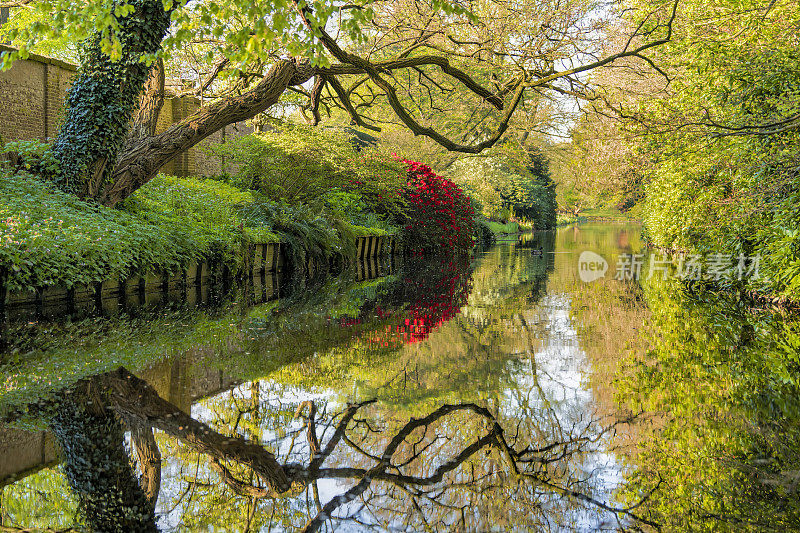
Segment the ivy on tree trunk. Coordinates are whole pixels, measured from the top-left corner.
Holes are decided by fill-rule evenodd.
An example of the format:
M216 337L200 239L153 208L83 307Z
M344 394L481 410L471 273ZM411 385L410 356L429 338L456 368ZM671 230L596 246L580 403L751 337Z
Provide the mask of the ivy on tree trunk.
M115 166L119 149L123 145L129 130L131 119L139 103L139 96L150 74L151 68L142 58L158 51L169 26L172 9L165 10L162 0L133 0L133 12L115 18L119 27L113 32L120 45L120 58L113 58L106 48L115 40L97 33L82 48L80 74L71 87L67 100L67 115L53 146L53 152L60 164L60 173L57 180L61 187L82 197L95 197Z
M50 427L60 446L64 463L64 473L79 502L79 510L91 531L104 533L121 532L157 532L152 502L147 497L134 476L124 444L124 429L118 418L105 404L101 390L83 383L77 390L60 394L49 420Z

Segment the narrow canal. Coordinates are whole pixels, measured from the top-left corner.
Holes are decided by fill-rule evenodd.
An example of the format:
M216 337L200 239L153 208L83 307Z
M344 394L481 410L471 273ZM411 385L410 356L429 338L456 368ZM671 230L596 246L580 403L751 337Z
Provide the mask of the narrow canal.
M0 512L3 527L61 529L87 525L98 530L227 531L413 531L788 530L800 528L800 393L800 322L777 310L753 309L735 296L700 291L666 275L652 275L637 225L590 224L523 236L463 259L427 257L359 267L338 276L272 290L276 297L260 303L245 292L213 307L135 310L123 315L69 321L12 323L6 331L1 408L8 426L0 431ZM641 275L619 275L620 258L644 255Z

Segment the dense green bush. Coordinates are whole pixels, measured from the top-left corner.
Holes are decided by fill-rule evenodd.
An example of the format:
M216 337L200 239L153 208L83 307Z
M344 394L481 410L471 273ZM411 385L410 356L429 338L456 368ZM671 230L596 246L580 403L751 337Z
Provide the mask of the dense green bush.
M746 0L737 4L734 17L730 1L710 0L683 4L686 28L653 56L654 62L675 82L653 95L638 95L624 111L636 119L625 122L623 130L631 151L642 155L646 197L642 207L647 235L656 246L699 255L761 256L759 278L750 277L745 284L735 283L736 287L800 301L800 213L797 207L800 178L800 54L794 39L800 18L793 4L780 5L762 12L762 3Z
M507 155L500 154L487 157L461 159L455 163L450 174L456 183L462 186L480 205L480 212L488 219L503 222L513 218L527 222L536 229L549 229L555 227L556 219L556 202L555 185L551 179L547 161L542 152L536 149L532 149L525 155L526 165Z
M15 170L22 170L43 176L53 176L57 174L60 168L59 163L53 154L49 143L36 140L31 140L27 141L16 141L5 143L0 151L3 153L11 168Z
M294 125L284 125L276 131L237 138L212 149L218 156L224 157L234 170L220 179L242 189L257 191L270 200L294 206L304 205L324 215L325 212L348 218L352 224L385 230L406 218L406 205L403 193L406 187L406 174L404 165L391 156L372 149L357 150L347 133Z
M221 182L209 179L181 178L159 175L123 202L120 208L145 220L155 215L160 216L166 214L184 219L187 224L204 228L216 238L214 244L221 248L227 248L230 243L237 243L244 239L250 242L275 242L280 239L271 229L270 224L262 221L249 221L241 211L246 207L266 200L249 191L245 191Z

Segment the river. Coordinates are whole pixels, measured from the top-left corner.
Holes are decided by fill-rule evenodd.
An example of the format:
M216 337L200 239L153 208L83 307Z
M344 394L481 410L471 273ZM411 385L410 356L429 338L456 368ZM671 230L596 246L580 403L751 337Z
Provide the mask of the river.
M800 530L800 322L778 309L753 308L735 295L714 293L655 269L637 224L584 224L502 242L469 258L412 257L291 286L259 304L244 292L214 306L142 309L116 316L9 324L0 405L13 424L0 435L0 462L5 478L0 500L3 527L59 529L117 523L117 530L208 531L594 531L640 530L776 531ZM132 455L149 464L136 485L127 461ZM642 255L641 271L626 270L627 260Z

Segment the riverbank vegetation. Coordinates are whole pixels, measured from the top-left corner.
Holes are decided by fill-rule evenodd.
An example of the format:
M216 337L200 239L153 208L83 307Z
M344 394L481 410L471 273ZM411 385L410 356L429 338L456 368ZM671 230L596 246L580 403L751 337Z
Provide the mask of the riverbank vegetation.
M56 285L68 287L158 271L177 272L194 260L220 261L235 272L242 266L244 250L247 244L285 242L298 265L308 257L327 263L336 256L354 257L356 236L396 234L407 251L459 253L471 249L486 223L464 191L453 182L434 173L430 167L374 148L360 148L347 133L284 124L268 133L245 136L212 149L226 160L226 173L208 178L158 176L113 208L83 200L38 177L46 167L56 165L45 143L10 143L6 150L14 150L15 158L0 179L0 227L4 240L0 253L7 290L27 290ZM529 214L551 206L529 205ZM501 232L505 225L488 229Z
M625 209L638 205L650 243L659 248L687 254L760 257L760 276L746 281L722 280L717 285L749 290L774 299L800 300L800 228L798 214L798 177L800 173L800 104L798 58L800 18L793 2L688 2L681 3L672 40L647 56L660 70L654 72L645 61L629 61L624 69L614 69L596 76L595 100L574 128L568 157L575 164L571 175L560 173L562 195L574 205L613 205Z
M366 178L362 172L339 170L339 183L328 188L326 194L319 193L320 177L311 169L297 168L291 175L292 192L267 190L268 186L278 187L280 182L271 181L247 168L237 175L211 178L181 178L159 175L114 209L84 201L27 172L5 170L0 185L0 223L4 240L0 255L5 268L6 286L12 290L29 289L59 284L67 287L158 270L176 271L197 260L218 260L236 271L242 265L244 245L253 243L286 242L294 252L327 261L334 255L353 256L356 236L382 235L394 230L393 222L404 219L406 174L403 165L384 157L385 165L393 171L382 180ZM242 186L242 180L248 177L266 185ZM350 148L349 155L360 162L369 160ZM259 138L248 141L270 145L268 138ZM274 165L273 170L286 172L286 168ZM281 152L288 158L297 156L290 152ZM350 185L352 190L346 190L336 185Z
M508 154L500 154L477 158L460 158L448 169L448 173L456 183L461 184L476 203L480 214L489 221L502 224L512 223L521 223L526 227L538 230L553 229L556 224L556 198L555 185L550 175L549 162L541 150L534 147L515 157ZM507 227L502 228L492 225L492 231L511 233Z
M779 310L754 311L745 302L725 293L692 293L682 288L677 280L650 279L641 286L648 327L639 336L650 347L645 353L621 358L615 391L619 404L635 412L642 409L652 414L649 421L639 424L630 462L636 468L622 494L630 502L659 486L640 510L642 515L660 524L663 531L739 531L796 530L800 521L800 499L797 492L800 401L797 359L800 325L797 319Z

